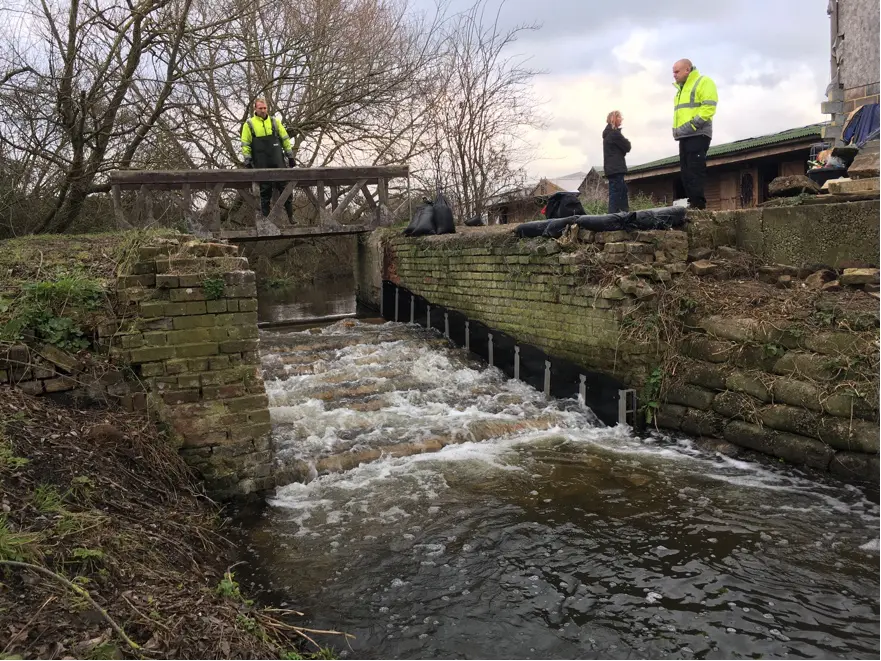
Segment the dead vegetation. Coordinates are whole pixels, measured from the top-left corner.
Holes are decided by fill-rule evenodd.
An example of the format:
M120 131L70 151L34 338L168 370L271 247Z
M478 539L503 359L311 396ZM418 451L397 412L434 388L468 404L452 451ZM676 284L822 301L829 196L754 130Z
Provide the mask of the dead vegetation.
M834 332L845 332L868 350L860 354L849 351L826 351L821 358L827 375L821 377L797 369L789 376L809 386L818 393L818 404L823 406L828 398L840 395L860 401L877 402L879 394L879 313L876 299L861 289L828 292L801 286L800 282L791 288L783 288L755 279L755 264L730 264L727 272L738 275L725 279L700 277L688 272L667 283L651 283L656 295L650 299L633 302L622 319L618 347L641 345L651 347L655 353L656 368L646 377L641 398L644 406L657 408L668 391L686 382L688 361L679 351L688 333L700 332L700 320L711 316L730 319L750 319L759 323L769 337L759 337L737 345L736 353L751 352L772 362L789 350L804 351L806 339ZM764 382L770 393L773 380L780 378L760 370L750 370L750 374ZM772 336L781 334L788 339L784 347ZM738 363L737 355L730 358Z
M218 508L206 498L180 457L147 417L102 409L80 410L4 388L0 390L0 616L0 655L7 658L301 658L312 653L328 654L314 638L317 633L297 626L297 612L260 609L241 594L231 569L233 545L222 536Z

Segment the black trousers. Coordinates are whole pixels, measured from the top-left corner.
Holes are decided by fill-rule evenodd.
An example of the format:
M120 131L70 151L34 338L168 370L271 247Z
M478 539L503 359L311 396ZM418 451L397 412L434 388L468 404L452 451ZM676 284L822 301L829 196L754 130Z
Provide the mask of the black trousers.
M264 217L268 216L270 212L273 189L277 190L281 194L285 187L286 182L262 182L259 184L260 192L261 212ZM287 214L288 220L292 222L293 215L292 212L292 196L289 196L284 205Z
M615 213L621 211L629 211L628 190L624 178L624 174L608 175L609 191L608 213Z
M679 140L680 164L682 182L690 207L697 209L706 209L705 193L706 173L706 157L710 144L710 138L705 136L693 136Z

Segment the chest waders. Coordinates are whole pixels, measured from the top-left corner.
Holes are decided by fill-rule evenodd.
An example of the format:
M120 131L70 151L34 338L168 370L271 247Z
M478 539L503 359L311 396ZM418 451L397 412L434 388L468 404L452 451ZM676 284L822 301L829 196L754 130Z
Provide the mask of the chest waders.
M277 130L275 118L271 120L272 131L270 135L260 136L256 135L252 121L248 119L248 124L251 134L251 152L254 168L286 168L286 163L280 137ZM260 193L261 211L263 216L267 217L270 213L273 188L281 192L285 186L285 182L260 182ZM290 195L284 205L290 223L292 221L292 200Z
M251 151L254 168L283 168L286 166L280 137L277 130L275 119L271 119L271 134L262 136L257 136L252 122L250 118L247 122L251 135Z

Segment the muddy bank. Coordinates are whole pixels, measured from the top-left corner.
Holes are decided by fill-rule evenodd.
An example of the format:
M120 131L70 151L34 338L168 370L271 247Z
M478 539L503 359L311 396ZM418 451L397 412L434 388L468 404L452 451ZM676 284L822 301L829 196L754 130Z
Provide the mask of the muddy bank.
M0 650L4 658L300 658L317 649L297 649L305 641L292 628L299 616L292 613L268 612L242 596L235 579L233 544L224 537L223 513L202 494L201 488L171 445L147 416L98 408L81 410L46 398L37 398L3 387L0 391Z

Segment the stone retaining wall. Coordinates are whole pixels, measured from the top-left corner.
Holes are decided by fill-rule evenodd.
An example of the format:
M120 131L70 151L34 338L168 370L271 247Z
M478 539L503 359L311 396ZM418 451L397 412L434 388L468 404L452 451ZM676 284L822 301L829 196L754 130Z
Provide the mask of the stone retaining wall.
M180 453L199 471L209 491L218 498L262 491L274 485L271 473L271 426L258 349L256 281L246 259L238 256L238 248L234 245L167 241L139 249L139 260L118 280L119 298L129 308L124 321L99 329L115 363L129 365L152 395L161 414L181 443ZM145 396L134 394L124 401L128 406L139 408L147 405Z
M703 215L690 223L689 234L692 248L716 248L720 246L731 246L750 253L767 263L801 267L807 265L821 264L836 268L852 265L879 266L879 215L881 208L878 200L840 203L791 205L719 212Z
M381 241L361 242L361 263L382 263L382 278L399 285L437 305L445 306L553 355L610 375L628 383L641 384L658 358L658 346L621 344L622 330L634 309L654 296L653 282L667 282L686 270L687 238L683 231L604 232L576 231L561 242L570 244L565 251L557 241L543 239L519 240L506 228L488 228L486 233L433 236L411 239L387 231ZM362 292L370 293L362 281Z
M658 427L682 431L698 437L723 439L734 444L851 479L877 481L879 442L877 363L878 346L869 333L807 330L799 324L762 322L755 319L712 316L699 321L681 344L681 359L669 367L672 384L656 417Z

